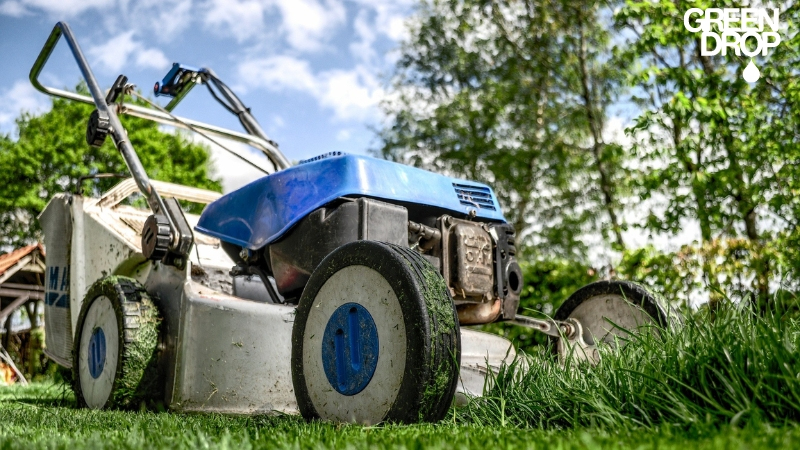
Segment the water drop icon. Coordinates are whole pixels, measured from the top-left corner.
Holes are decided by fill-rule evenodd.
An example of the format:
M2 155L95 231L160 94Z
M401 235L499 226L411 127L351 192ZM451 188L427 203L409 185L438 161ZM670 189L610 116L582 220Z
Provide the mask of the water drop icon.
M760 72L756 65L755 65L752 60L748 64L743 71L743 76L744 80L750 83L756 82L760 77Z

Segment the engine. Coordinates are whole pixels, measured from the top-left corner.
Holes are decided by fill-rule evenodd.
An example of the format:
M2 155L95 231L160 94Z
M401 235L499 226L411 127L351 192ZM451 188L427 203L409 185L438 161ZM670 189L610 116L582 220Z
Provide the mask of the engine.
M344 197L330 203L303 218L278 240L257 251L246 250L223 242L223 246L238 265L231 271L234 276L234 294L240 297L263 301L296 303L313 271L323 259L341 245L358 240L375 240L409 247L418 251L441 272L453 298L462 324L482 324L515 317L522 285L522 274L516 259L515 234L512 226L505 223L483 222L454 217L438 208L414 204L393 204L365 197L353 198Z

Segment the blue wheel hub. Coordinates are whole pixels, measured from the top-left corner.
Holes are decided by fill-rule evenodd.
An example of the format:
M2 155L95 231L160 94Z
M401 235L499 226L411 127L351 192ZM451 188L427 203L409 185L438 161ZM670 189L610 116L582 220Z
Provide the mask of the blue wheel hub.
M365 307L355 303L346 303L335 310L328 321L323 335L322 354L323 367L327 378L332 387L338 392L346 396L354 395L360 392L368 385L374 374L377 365L379 348L378 335L374 320Z
M89 341L88 358L88 366L90 374L95 380L102 374L106 359L106 342L104 333L102 328L98 327L94 329Z

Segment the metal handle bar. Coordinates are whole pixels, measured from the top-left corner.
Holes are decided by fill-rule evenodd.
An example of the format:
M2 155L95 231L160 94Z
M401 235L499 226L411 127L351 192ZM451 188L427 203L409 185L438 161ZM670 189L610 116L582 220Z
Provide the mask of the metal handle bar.
M156 214L162 214L168 218L171 230L175 230L175 226L165 207L164 202L152 185L138 157L130 143L115 111L106 104L105 97L98 84L79 45L70 28L66 22L58 22L54 27L32 68L30 74L30 81L36 89L46 94L54 95L38 81L39 75L59 40L63 34L87 84L92 97L91 103L101 112L106 114L109 120L111 135L139 189L145 196L152 212Z
M128 103L121 103L120 112L124 114L149 120L164 124L194 131L196 129L219 137L226 138L249 145L263 152L270 160L278 171L292 166L290 162L277 148L264 138L254 135L242 133L189 119L175 116L152 109ZM30 81L37 90L48 95L84 103L96 105L95 100L91 97L64 90L42 85L38 80L38 76L59 38L63 26L69 29L67 23L59 22L44 47L30 73Z

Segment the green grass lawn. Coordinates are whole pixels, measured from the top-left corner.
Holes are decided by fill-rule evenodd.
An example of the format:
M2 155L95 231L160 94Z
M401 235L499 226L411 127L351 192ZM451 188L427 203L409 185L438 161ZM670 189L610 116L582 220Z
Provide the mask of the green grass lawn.
M716 449L757 448L797 448L800 443L800 428L788 425L776 428L764 425L741 428L726 426L718 428L709 427L702 431L672 430L666 427L629 427L611 432L595 428L569 429L565 430L477 425L465 423L458 410L450 411L456 416L437 424L366 427L353 425L339 426L326 423L307 423L297 416L270 416L242 417L213 414L181 414L162 412L89 411L75 408L71 394L60 385L38 384L25 387L0 388L0 448L62 448L69 449L92 448L245 448L462 448L509 449L532 448L565 449L655 448L670 449L712 448Z
M246 417L142 411L136 412L76 410L71 391L62 383L0 388L0 448L293 448L482 448L488 450L530 448L649 448L690 450L695 448L756 449L800 448L800 322L789 313L758 316L729 306L718 311L695 314L672 332L646 333L632 337L622 349L604 348L599 366L557 364L548 349L542 348L502 369L485 395L458 409L452 409L446 419L437 424L364 426L308 423L295 416L266 416Z

